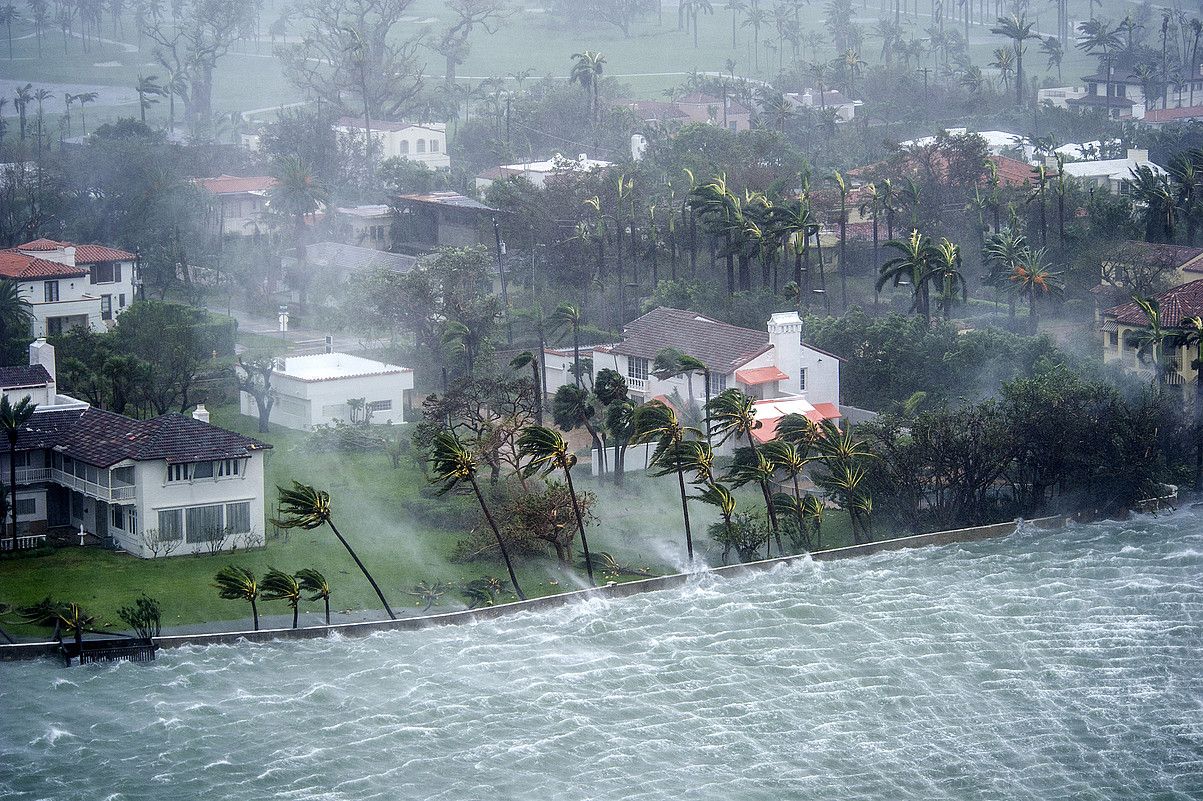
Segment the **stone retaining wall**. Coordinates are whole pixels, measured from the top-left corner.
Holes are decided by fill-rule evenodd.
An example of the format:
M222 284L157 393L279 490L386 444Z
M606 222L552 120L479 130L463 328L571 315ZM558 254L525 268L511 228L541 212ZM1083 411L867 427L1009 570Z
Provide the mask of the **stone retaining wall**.
M428 627L469 623L522 612L550 609L593 597L619 598L682 586L690 580L691 574L673 574L623 583L613 583L598 588L581 590L489 607L394 620L361 622L302 628L163 636L154 641L163 648L197 645L232 644L242 641L261 642L284 639L328 637L332 632L344 636L364 636L381 631L424 629ZM712 568L702 571L719 577L732 576L763 570L809 558L824 561L859 557L879 552L984 540L1012 534L1023 521L1012 521L992 525L923 534L749 563ZM0 644L0 662L60 655L57 642ZM1063 528L1067 520L1063 515L1027 521L1029 525L1051 530Z

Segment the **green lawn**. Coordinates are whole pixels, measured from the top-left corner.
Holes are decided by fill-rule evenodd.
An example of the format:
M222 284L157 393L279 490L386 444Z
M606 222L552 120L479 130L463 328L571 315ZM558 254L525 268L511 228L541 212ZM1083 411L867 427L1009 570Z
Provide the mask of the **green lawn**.
M321 570L334 585L333 610L378 609L376 597L337 541L325 530L270 535L265 548L242 552L145 560L96 548L67 548L51 553L0 560L0 601L19 606L46 596L77 601L97 616L99 627L120 627L115 611L143 591L161 601L166 626L243 619L250 614L245 604L219 599L210 584L215 571L227 564L243 565L260 574L272 566L291 572L307 566ZM417 495L425 483L419 467L408 461L394 470L385 454L312 454L299 447L306 435L274 427L267 436L255 433L255 420L238 415L234 406L212 408L213 423L253 436L261 436L275 446L266 458L269 507L276 486L295 479L327 489L333 497L336 521L380 583L395 608L416 606L417 600L403 593L419 581L440 580L460 584L482 575L505 576L500 561L455 564L449 558L462 533L417 520L403 503ZM623 564L662 573L676 570L684 563L684 543L676 484L669 478L655 479L632 473L623 489L581 477L578 487L599 493L598 522L589 534L592 549L612 553ZM584 575L565 575L552 559L527 559L521 564L519 578L529 597L580 587ZM699 552L714 561L718 558L703 531L714 518L710 510L695 504L690 508ZM834 513L825 526L824 543L833 546L847 541L846 522ZM284 603L263 603L260 614L286 614ZM741 505L754 506L759 497L749 491L740 493ZM447 609L461 602L454 592L443 601ZM13 631L32 633L18 625ZM306 605L315 614L318 605Z

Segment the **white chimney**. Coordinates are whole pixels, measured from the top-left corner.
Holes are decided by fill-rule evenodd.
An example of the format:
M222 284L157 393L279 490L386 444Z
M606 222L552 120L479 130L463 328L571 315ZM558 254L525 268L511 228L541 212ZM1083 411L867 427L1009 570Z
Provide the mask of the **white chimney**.
M640 134L633 134L631 137L630 147L632 159L637 162L642 159L648 147L648 143L645 137Z
M198 404L192 415L194 419L204 423L210 423L210 413L203 404Z
M770 342L773 346L775 366L789 377L779 382L779 389L784 392L797 393L801 391L800 383L802 330L802 321L796 312L774 313L768 322L767 330Z
M29 362L30 366L42 365L47 370L52 382L56 382L56 364L55 349L53 345L49 344L45 338L39 338L29 345Z
M578 155L578 161L583 164L587 162L588 158L587 154L583 153Z

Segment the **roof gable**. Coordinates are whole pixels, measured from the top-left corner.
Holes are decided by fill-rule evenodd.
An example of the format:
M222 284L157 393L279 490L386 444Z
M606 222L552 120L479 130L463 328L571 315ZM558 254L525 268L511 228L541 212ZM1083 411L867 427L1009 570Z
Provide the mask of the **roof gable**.
M87 270L47 260L13 250L0 251L0 277L10 279L31 279L65 277L76 277L86 275Z
M1181 325L1182 321L1190 317L1203 316L1203 278L1179 286L1157 296L1162 326L1172 328ZM1148 327L1148 319L1138 305L1134 301L1113 307L1105 312L1105 316L1123 324L1140 327Z
M662 307L658 307L627 324L624 329L624 340L612 348L613 352L630 356L652 359L663 349L672 348L696 358L714 372L726 375L756 356L772 348L767 332L743 328L718 321L691 311Z

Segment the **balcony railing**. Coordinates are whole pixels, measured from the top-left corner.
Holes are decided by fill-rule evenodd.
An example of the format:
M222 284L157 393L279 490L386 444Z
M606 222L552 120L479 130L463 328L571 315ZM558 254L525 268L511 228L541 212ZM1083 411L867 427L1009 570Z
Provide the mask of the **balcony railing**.
M59 469L52 469L50 479L54 482L104 501L111 501L132 500L135 496L135 485L116 484L110 487L83 479Z
M18 467L16 471L16 477L18 484L28 484L40 482L49 481L51 477L51 469L42 467Z
M626 382L629 389L633 391L642 392L646 391L648 380L626 376Z

